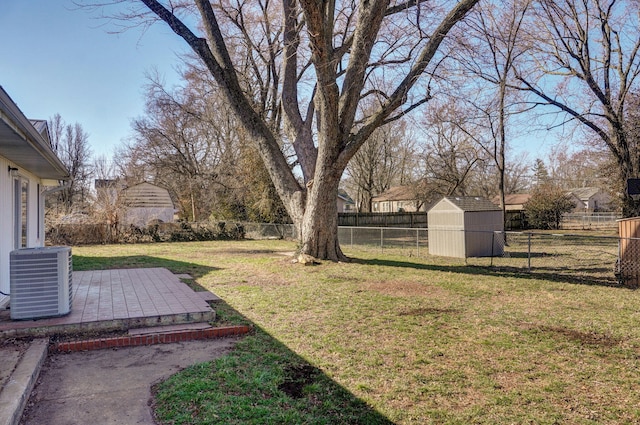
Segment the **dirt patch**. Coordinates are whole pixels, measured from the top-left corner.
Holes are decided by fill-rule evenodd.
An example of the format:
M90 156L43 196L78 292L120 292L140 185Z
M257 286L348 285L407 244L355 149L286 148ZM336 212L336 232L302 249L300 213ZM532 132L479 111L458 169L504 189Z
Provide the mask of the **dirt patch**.
M278 388L292 398L297 399L304 397L304 388L309 385L314 383L319 373L317 369L310 365L293 365L285 368L285 377L284 382L279 385Z
M586 345L590 345L606 347L612 347L617 345L620 343L620 339L598 332L587 332L556 326L528 326L529 330L538 331L550 334L555 337Z
M405 310L398 312L398 316L437 316L445 314L456 314L461 312L461 309L451 308L442 308L427 307L423 308L420 308Z
M399 280L389 280L391 281L379 282L374 282L363 285L361 289L378 292L385 295L405 297L416 296L424 296L435 297L446 295L447 291L438 287L422 283Z

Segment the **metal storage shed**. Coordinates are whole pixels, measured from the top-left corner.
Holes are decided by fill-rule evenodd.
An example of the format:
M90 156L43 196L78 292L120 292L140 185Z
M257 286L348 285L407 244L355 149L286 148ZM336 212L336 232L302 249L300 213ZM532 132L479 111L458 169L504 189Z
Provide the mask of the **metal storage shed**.
M501 209L487 199L479 197L459 197L449 196L442 199L433 206L428 212L428 234L429 254L434 255L447 256L460 258L475 257L499 256L503 255L504 245L501 234L504 230L504 223Z
M174 210L174 204L167 189L145 182L124 189L122 196L122 200L123 204L126 208L123 220L124 224L132 224L139 227L147 226L151 221L156 220L163 222L173 222Z

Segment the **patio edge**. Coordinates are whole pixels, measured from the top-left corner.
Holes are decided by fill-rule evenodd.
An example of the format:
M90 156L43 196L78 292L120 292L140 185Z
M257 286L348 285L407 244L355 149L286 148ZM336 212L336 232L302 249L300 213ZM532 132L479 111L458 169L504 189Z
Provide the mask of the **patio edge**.
M140 317L85 322L68 324L48 325L18 328L0 330L0 339L7 338L36 337L45 337L55 335L60 335L78 333L115 331L144 327L191 323L208 322L215 320L217 313L213 310L208 311Z
M148 335L127 335L86 340L59 342L52 345L51 350L55 352L59 352L63 353L94 350L101 349L139 346L146 345L164 344L187 341L235 336L243 335L248 333L254 328L247 325L239 325L235 326L219 327L206 329L173 331Z

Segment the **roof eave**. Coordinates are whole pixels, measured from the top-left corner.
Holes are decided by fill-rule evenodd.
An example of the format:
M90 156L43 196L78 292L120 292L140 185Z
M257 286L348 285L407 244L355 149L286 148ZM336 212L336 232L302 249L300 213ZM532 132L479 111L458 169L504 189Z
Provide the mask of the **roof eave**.
M0 154L12 162L41 178L60 180L66 180L70 178L68 170L52 150L49 144L24 115L0 85L0 123L5 141L11 139L11 143L0 143Z

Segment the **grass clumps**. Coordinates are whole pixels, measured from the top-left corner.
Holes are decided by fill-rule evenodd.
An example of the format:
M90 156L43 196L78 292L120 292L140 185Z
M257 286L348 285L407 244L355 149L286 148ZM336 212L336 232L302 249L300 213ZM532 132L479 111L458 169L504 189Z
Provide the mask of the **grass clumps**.
M193 366L155 386L153 390L156 397L155 413L158 420L167 424L361 424L393 424L369 406L335 383L324 374L266 334L258 329L255 334L240 341L232 353L214 361Z

